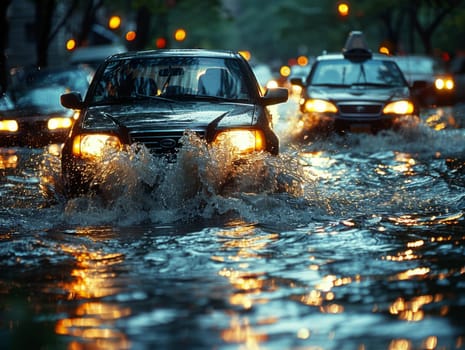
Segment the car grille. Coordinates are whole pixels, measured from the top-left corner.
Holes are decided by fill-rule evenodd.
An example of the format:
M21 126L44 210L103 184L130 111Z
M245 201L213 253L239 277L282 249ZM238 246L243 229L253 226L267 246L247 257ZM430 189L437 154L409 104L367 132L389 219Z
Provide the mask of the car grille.
M366 103L360 104L362 103L342 103L338 105L341 115L347 116L347 117L351 116L364 117L376 117L380 115L382 110L383 105L378 103L371 103L373 104Z
M156 154L164 154L175 153L180 146L180 140L184 133L184 131L180 130L171 131L149 130L131 130L129 133L130 138L132 143L142 143L149 149L151 153ZM204 136L203 132L196 132L202 137Z
M32 131L37 132L45 130L48 130L47 125L48 121L46 120L31 120L33 121L25 120L20 120L19 123L19 129L22 130Z

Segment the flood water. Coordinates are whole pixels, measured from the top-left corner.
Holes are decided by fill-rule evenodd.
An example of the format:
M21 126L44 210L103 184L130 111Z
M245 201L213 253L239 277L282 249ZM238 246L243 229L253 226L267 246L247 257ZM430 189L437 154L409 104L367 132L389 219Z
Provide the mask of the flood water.
M356 134L309 140L296 140L292 104L279 109L277 127L282 142L280 157L256 156L233 169L221 154L210 153L197 139L188 140L176 166L158 163L143 153L113 156L101 173L102 197L65 200L61 194L57 149L2 149L0 156L0 349L291 349L356 350L465 349L465 142L465 110L460 108L423 112L420 123L395 132L384 132L376 135Z

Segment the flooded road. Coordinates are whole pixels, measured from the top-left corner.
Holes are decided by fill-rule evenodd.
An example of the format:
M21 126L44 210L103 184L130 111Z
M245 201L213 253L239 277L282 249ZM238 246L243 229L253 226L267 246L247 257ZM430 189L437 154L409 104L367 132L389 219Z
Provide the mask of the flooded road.
M181 155L179 164L170 167L151 161L143 155L116 157L102 173L103 198L80 198L68 201L61 196L57 150L3 149L0 154L0 349L313 349L356 350L465 349L465 134L463 110L425 112L420 123L396 132L385 132L375 135L357 134L297 142L293 136L294 128L291 111L281 113L277 124L283 146L279 158L257 156L235 169L227 166L220 155L210 154L192 139ZM146 192L155 182L157 190Z

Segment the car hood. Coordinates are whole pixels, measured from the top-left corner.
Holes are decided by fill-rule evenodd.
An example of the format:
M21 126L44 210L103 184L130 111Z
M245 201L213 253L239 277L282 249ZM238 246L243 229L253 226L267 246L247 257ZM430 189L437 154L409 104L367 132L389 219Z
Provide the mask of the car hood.
M433 82L435 78L435 75L433 74L421 73L405 72L404 75L407 81L411 84L416 81L422 81L429 82Z
M36 120L46 120L52 117L71 117L73 113L71 110L67 109L47 108L42 107L38 106L29 106L31 107L17 108L0 112L0 117L4 119L9 118L18 120L23 119L29 120L33 118Z
M349 88L345 87L338 88L314 87L310 87L308 91L309 97L337 101L380 101L384 102L398 99L407 98L411 95L408 87L402 87L386 88L374 87L358 86Z
M256 107L251 104L222 103L214 104L202 102L189 103L181 102L173 102L171 103L148 104L128 105L116 105L94 106L90 107L83 123L83 127L92 129L97 128L113 128L116 126L123 126L130 129L139 129L161 125L163 129L203 129L214 122L218 128L225 128L237 126L252 125L257 123Z

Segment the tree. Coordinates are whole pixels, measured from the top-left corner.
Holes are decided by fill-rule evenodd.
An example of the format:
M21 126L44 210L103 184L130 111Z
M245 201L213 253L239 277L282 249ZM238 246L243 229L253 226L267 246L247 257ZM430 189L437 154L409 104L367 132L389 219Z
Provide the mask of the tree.
M448 16L463 3L463 0L414 0L409 2L410 5L409 12L412 23L423 45L425 53L429 54L433 54L434 49L433 46L433 36L445 19Z
M8 42L9 29L7 17L7 12L8 8L11 3L11 0L2 0L0 3L0 65L0 93L4 93L7 89L8 85L8 80L6 56L6 50Z
M379 0L375 2L371 0L359 0L357 3L358 12L362 14L360 21L367 26L377 26L383 39L389 42L394 53L402 51L413 53L420 50L427 54L434 54L434 47L447 46L446 42L440 42L436 39L444 28L447 28L447 21L460 9L464 9L464 0ZM457 38L449 31L447 40L457 41ZM420 39L420 48L417 47L417 39ZM380 27L377 22L383 23Z

